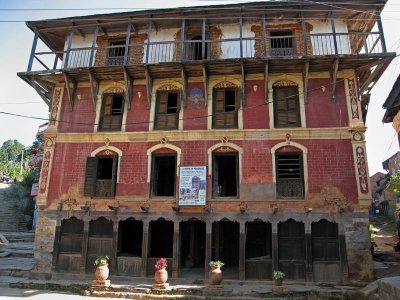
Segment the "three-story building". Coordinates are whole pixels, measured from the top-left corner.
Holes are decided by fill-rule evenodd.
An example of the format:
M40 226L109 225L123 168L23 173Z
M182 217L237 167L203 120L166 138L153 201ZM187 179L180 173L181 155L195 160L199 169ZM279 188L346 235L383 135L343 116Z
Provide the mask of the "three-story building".
M364 134L366 129L363 120L367 111L370 90L396 54L386 52L380 13L386 1L359 0L353 1L288 2L278 1L140 11L28 22L27 26L35 33L28 69L18 75L35 88L50 108L49 126L45 134L45 147L38 198L39 212L35 243L36 271L41 274L74 273L82 275L92 271L93 261L100 255L110 256L113 275L146 276L153 274L153 264L158 257L167 257L172 277L185 277L187 273L207 276L209 260L220 259L227 265L224 277L235 279L271 279L273 270L284 270L287 278L304 281L342 281L372 276L372 264L368 226L368 210L371 198ZM43 43L51 50L42 52L39 43Z

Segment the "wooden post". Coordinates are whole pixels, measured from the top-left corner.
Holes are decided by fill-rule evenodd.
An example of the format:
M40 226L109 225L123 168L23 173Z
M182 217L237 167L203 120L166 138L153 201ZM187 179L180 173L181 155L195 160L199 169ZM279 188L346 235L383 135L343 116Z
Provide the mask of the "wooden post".
M118 237L119 223L116 219L114 220L113 221L113 234L112 247L112 251L113 251L110 271L114 274L116 274L117 270L117 257L118 241Z
M246 276L245 275L245 251L246 233L245 226L246 226L245 222L240 222L240 231L239 250L239 280L245 280Z
M279 265L278 246L278 224L275 222L274 221L271 225L272 229L272 267L273 265L272 271L277 270L279 270Z
M331 25L333 36L334 46L336 56L338 53L338 49L336 36L336 32L334 18L333 14L331 11L330 16Z
M84 221L84 226L82 244L82 257L80 273L85 275L86 271L87 258L88 248L89 228L90 223L89 221Z
M312 223L309 222L305 223L305 236L306 264L306 281L309 282L313 281L313 270L312 251L311 231L311 224Z
M178 278L179 276L179 271L180 251L180 234L179 227L180 223L178 222L174 222L173 244L173 254L172 273L172 277L174 278Z
M376 13L376 17L378 28L379 31L381 44L382 48L382 52L385 53L387 52L385 40L383 28L381 18L381 14L379 10L377 10Z
M124 61L124 65L126 65L128 64L129 52L130 37L131 33L131 23L128 23L127 30L125 45ZM130 99L129 100L130 102Z
M180 60L182 63L184 56L184 49L185 33L185 20L186 19L182 18L181 23L181 33L180 50Z
M144 220L143 223L143 227L142 246L142 260L141 277L146 277L147 275L148 256L149 244L149 222L148 220Z
M346 242L344 230L344 224L341 223L337 226L339 226L339 237L338 235L339 241L339 252L340 262L342 281L347 281L349 276L348 264L346 248Z
M205 274L205 278L208 279L209 271L209 262L211 261L212 245L212 223L209 222L211 221L207 221L206 224L206 232L205 251L205 260L204 264Z
M150 40L152 28L152 21L151 19L149 20L148 29L147 39L146 52L146 64L148 64L149 57L150 45Z
M202 60L206 59L205 54L206 50L205 52L206 46L205 42L206 38L206 20L207 19L203 18L202 23Z
M74 32L72 28L71 31L69 35L68 45L67 48L65 60L64 64L64 68L68 68L68 62L71 48L73 36L74 34Z
M89 62L89 66L87 67L91 67L93 63L94 54L96 46L97 37L98 35L99 27L98 24L95 28L93 36L93 38L91 50Z
M38 31L35 27L35 33L31 50L30 58L29 61L27 70L29 73L32 69L33 62L35 55L37 45L38 37Z
M243 58L243 46L242 42L243 36L243 21L242 14L239 19L240 29L240 58Z

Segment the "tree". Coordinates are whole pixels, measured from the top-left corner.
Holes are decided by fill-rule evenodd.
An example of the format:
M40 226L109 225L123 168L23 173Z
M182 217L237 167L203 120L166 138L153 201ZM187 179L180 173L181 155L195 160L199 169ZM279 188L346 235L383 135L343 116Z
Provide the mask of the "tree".
M25 146L16 140L6 140L0 148L0 173L4 173L8 175L13 178L15 178L19 172L20 164L22 158L21 156L21 152L24 147Z
M400 171L396 174L391 176L390 179L389 183L388 188L394 192L397 197L400 197Z

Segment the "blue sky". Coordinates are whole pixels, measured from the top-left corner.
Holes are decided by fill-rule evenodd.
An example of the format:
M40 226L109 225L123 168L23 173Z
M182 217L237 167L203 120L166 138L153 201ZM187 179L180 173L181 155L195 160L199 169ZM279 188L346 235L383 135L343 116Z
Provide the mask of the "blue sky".
M2 92L0 98L0 111L45 118L48 118L48 108L37 94L34 89L17 76L17 72L26 70L33 38L33 33L26 27L24 22L9 22L45 19L101 13L123 11L110 9L106 10L24 11L0 11L0 30L2 37L0 52L0 87ZM383 111L382 106L392 86L400 71L400 61L399 57L394 60L373 89L367 119L368 130L366 136L370 175L382 170L381 162L399 150L399 146L395 132L390 124L382 124ZM144 3L136 1L115 0L111 1L97 0L71 0L67 1L51 0L47 1L41 0L14 0L8 1L0 0L0 9L75 8L127 8L131 10L139 8L145 9L218 4L237 3L241 1L212 1L208 0L186 1L170 1L148 0ZM0 114L0 144L9 139L16 139L27 146L31 145L40 124L46 121L28 119ZM400 53L400 37L398 33L400 26L400 0L389 0L382 14L383 24L388 51Z

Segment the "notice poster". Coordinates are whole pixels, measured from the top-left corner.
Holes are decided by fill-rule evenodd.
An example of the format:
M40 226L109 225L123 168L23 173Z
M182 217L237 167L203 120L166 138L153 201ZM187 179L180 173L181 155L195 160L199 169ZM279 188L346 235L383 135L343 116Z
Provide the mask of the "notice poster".
M198 205L206 205L206 166L193 166L191 167L180 167L180 172L179 195L179 206Z

